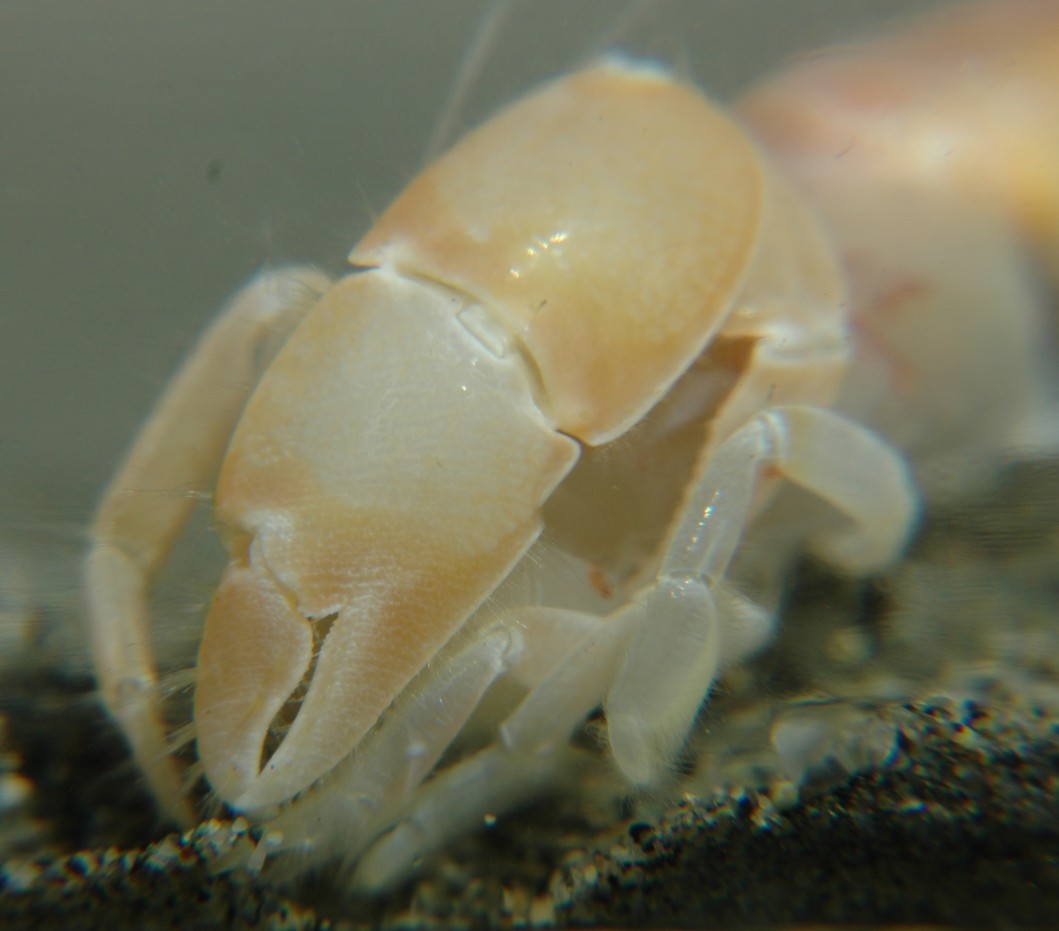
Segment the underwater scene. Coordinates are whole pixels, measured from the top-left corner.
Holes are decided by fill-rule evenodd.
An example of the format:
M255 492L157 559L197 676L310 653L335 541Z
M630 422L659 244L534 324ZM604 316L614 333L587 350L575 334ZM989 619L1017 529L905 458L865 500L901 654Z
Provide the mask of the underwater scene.
M511 0L134 3L0 3L0 602L0 926L6 928L1049 927L1059 918L1059 0Z

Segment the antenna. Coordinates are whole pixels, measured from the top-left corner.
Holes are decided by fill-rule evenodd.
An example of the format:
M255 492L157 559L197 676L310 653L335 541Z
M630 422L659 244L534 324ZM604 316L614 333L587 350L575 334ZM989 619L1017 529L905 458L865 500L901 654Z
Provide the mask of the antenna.
M480 22L457 70L444 107L432 133L422 159L423 166L434 160L447 145L454 134L454 124L464 109L471 85L480 73L497 37L502 31L518 0L494 0Z

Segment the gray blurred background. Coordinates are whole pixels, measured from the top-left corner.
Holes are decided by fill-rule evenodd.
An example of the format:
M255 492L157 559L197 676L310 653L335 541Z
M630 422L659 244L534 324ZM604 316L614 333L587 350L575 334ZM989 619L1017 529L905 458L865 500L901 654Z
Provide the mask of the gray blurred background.
M279 0L16 0L0 3L0 559L32 554L46 565L51 544L75 551L98 489L195 336L229 293L262 265L308 260L338 273L348 249L416 170L446 102L454 75L489 4L483 0L320 0L303 3ZM515 5L455 121L464 128L535 82L585 61L611 44L670 62L723 99L794 53L872 30L875 23L934 5L924 0L692 0L633 5L609 0L523 0Z

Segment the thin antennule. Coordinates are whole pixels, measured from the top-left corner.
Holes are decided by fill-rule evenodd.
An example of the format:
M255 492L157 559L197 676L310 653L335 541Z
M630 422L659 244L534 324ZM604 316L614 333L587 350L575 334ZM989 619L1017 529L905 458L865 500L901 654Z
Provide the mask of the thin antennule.
M613 49L626 42L648 21L660 19L659 7L672 0L629 0L623 12L616 15L610 28L604 33L595 44L595 49L588 61L604 56Z
M422 164L426 165L434 161L454 136L454 125L459 115L463 112L471 85L481 72L485 61L512 12L517 0L496 0L482 18L457 70L444 107L432 133L423 155Z

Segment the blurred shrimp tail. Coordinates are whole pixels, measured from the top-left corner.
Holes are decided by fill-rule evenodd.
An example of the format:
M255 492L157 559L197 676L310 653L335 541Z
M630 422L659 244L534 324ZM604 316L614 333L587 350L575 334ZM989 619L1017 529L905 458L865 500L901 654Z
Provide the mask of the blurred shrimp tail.
M748 94L739 111L763 142L808 188L816 187L821 173L846 171L875 178L903 174L1007 217L1054 283L1059 284L1059 2L1055 0L993 0L948 8L882 40L840 46L808 57Z
M1059 0L996 0L953 6L878 40L839 46L804 58L752 89L737 108L744 123L815 206L840 250L850 289L855 368L843 391L842 411L889 437L916 464L919 483L934 498L965 493L989 477L997 448L1015 459L1059 453L1059 377L1054 364L1059 326L1054 290L1059 288ZM976 437L954 460L945 437Z

